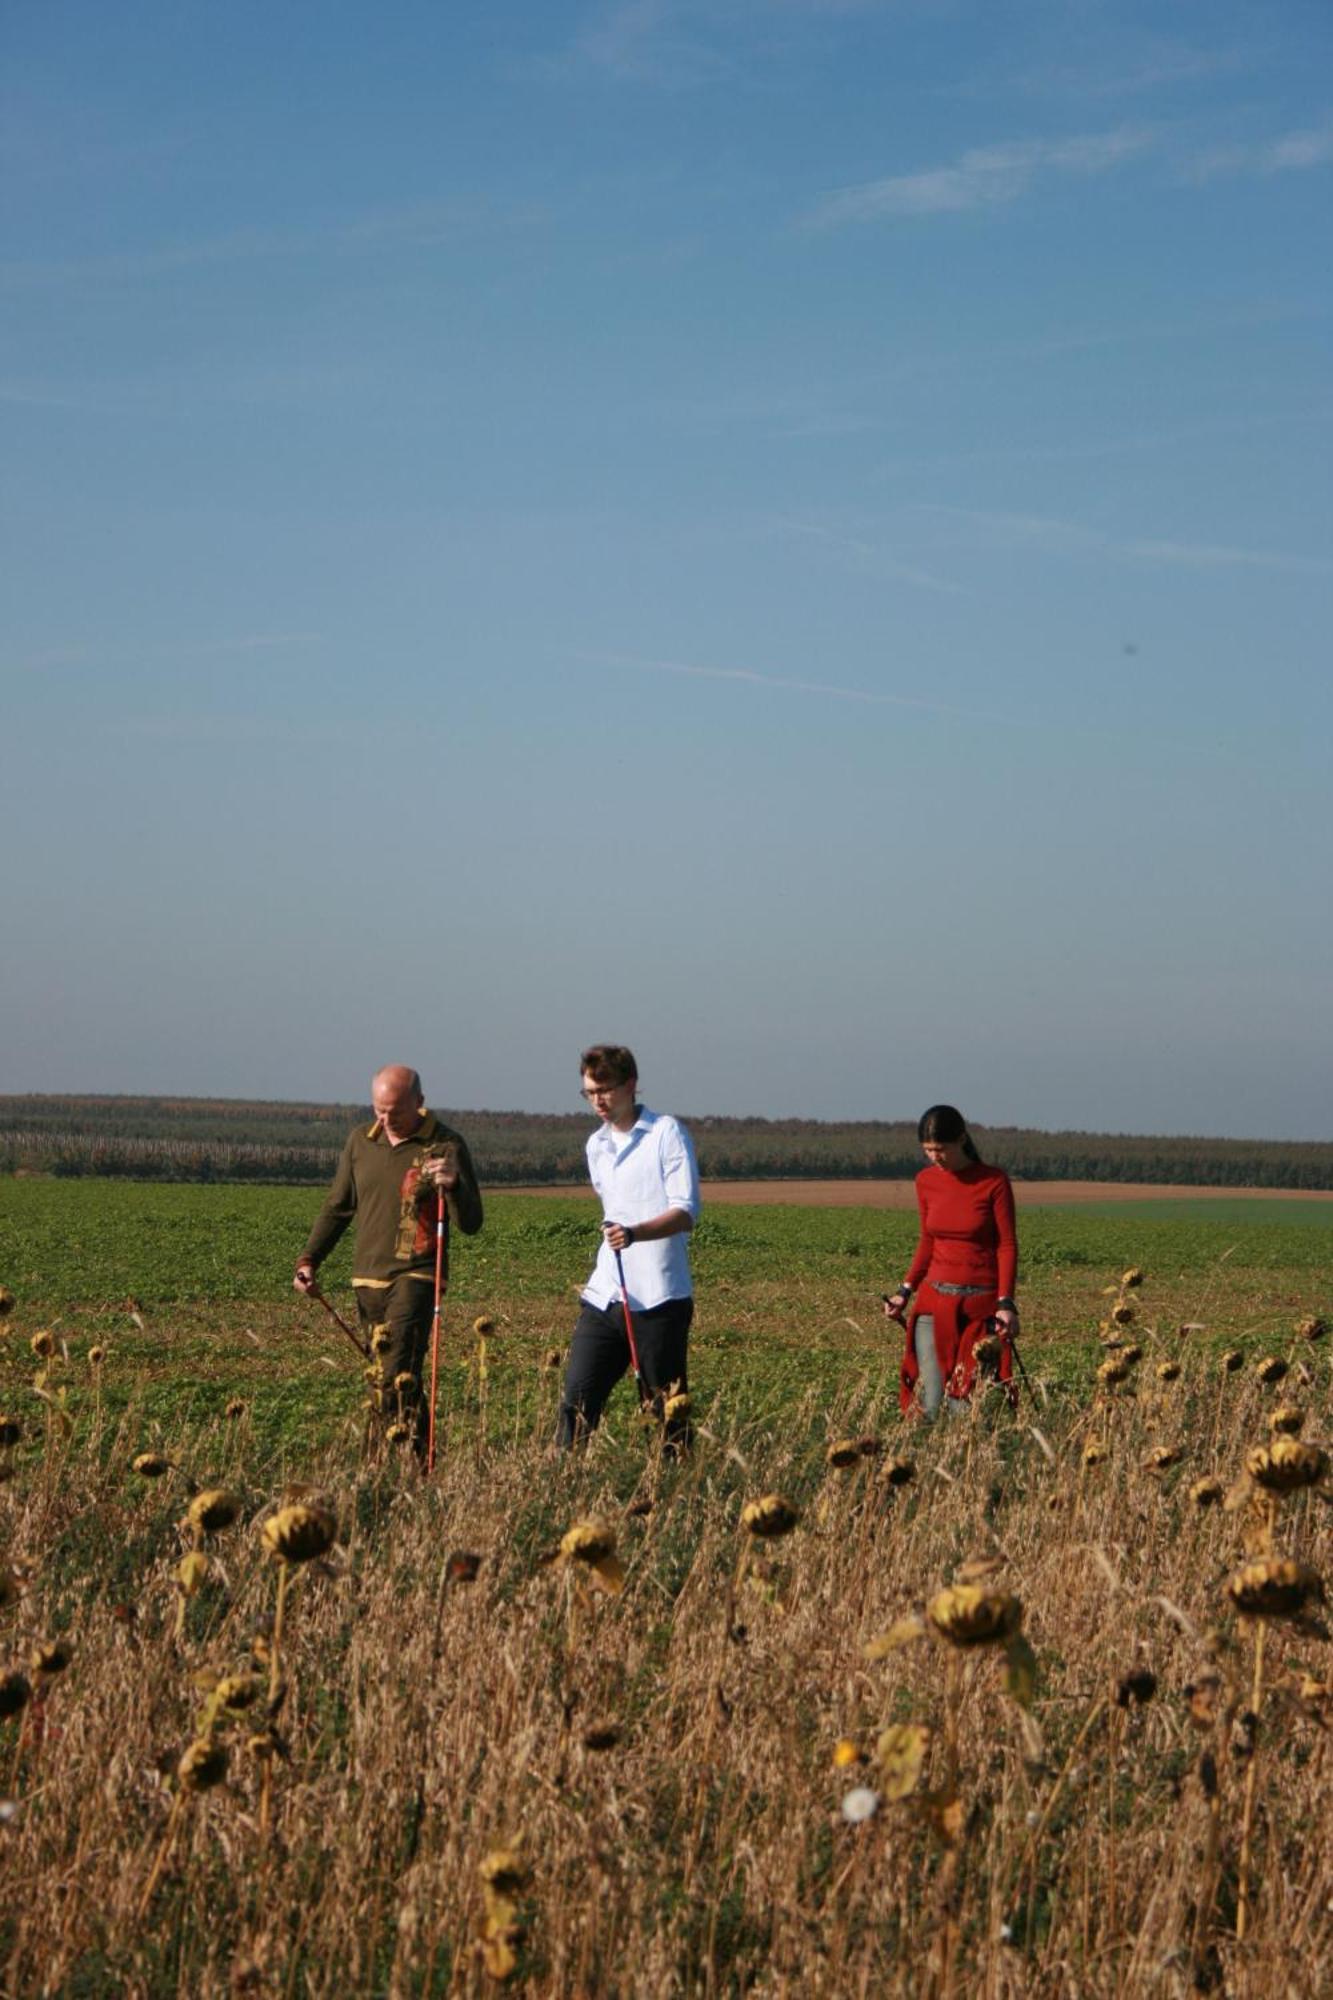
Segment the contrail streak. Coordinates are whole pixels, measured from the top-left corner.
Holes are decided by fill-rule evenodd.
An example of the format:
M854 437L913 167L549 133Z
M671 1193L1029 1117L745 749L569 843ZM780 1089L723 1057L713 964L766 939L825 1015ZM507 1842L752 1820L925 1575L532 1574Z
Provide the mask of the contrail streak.
M1005 717L903 694L838 686L789 677L769 675L746 669L726 668L618 654L588 654L580 655L591 662L653 672L750 685L761 688L816 696L831 701L901 708L990 723L1013 722L1013 716Z

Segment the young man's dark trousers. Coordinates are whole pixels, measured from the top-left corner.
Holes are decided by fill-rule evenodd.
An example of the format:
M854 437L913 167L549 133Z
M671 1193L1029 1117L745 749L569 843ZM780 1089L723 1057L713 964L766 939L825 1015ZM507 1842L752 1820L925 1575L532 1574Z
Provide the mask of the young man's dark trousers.
M596 1428L611 1392L632 1365L621 1303L602 1309L584 1302L574 1329L559 1413L557 1442L564 1450ZM631 1310L639 1361L641 1401L662 1418L667 1395L687 1392L687 1340L695 1303L691 1298L669 1300L653 1308ZM665 1420L664 1440L678 1449L689 1444L690 1428L688 1415Z

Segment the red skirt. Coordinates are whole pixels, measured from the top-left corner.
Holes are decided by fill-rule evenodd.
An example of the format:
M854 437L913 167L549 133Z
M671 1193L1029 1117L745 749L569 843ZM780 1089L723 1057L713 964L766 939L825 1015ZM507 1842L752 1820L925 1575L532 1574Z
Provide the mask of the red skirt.
M907 1320L907 1333L900 1377L900 1409L905 1415L914 1409L919 1371L915 1348L914 1329L917 1318L925 1314L933 1319L937 1358L947 1397L957 1400L970 1399L980 1374L974 1347L991 1330L987 1324L994 1314L999 1292L992 1290L961 1295L937 1290L927 1278L920 1287ZM1004 1386L1011 1406L1016 1406L1017 1394L1013 1379L1013 1353L1011 1340L999 1329L1000 1349L995 1373Z

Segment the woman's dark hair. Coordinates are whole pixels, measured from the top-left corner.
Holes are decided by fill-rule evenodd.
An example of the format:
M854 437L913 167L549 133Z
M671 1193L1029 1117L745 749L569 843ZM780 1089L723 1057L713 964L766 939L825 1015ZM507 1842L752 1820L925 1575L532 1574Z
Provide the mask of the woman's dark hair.
M929 1108L920 1118L917 1129L919 1143L961 1143L966 1157L973 1162L980 1163L980 1156L969 1133L963 1116L955 1107L945 1104L938 1104Z

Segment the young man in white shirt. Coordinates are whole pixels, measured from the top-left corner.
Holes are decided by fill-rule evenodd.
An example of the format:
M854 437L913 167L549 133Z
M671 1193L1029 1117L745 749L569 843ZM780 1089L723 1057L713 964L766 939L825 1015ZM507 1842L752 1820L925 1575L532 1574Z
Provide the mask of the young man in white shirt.
M623 1299L627 1298L638 1365L640 1401L662 1416L668 1396L687 1393L687 1337L694 1310L687 1240L700 1212L698 1168L690 1135L673 1116L653 1112L637 1102L637 1065L629 1048L600 1043L581 1055L582 1093L602 1122L587 1142L588 1173L604 1208L603 1240L573 1334L559 1414L558 1443L566 1449L595 1429L613 1387L634 1364ZM666 1443L679 1448L689 1444L689 1416L677 1413L665 1420Z

